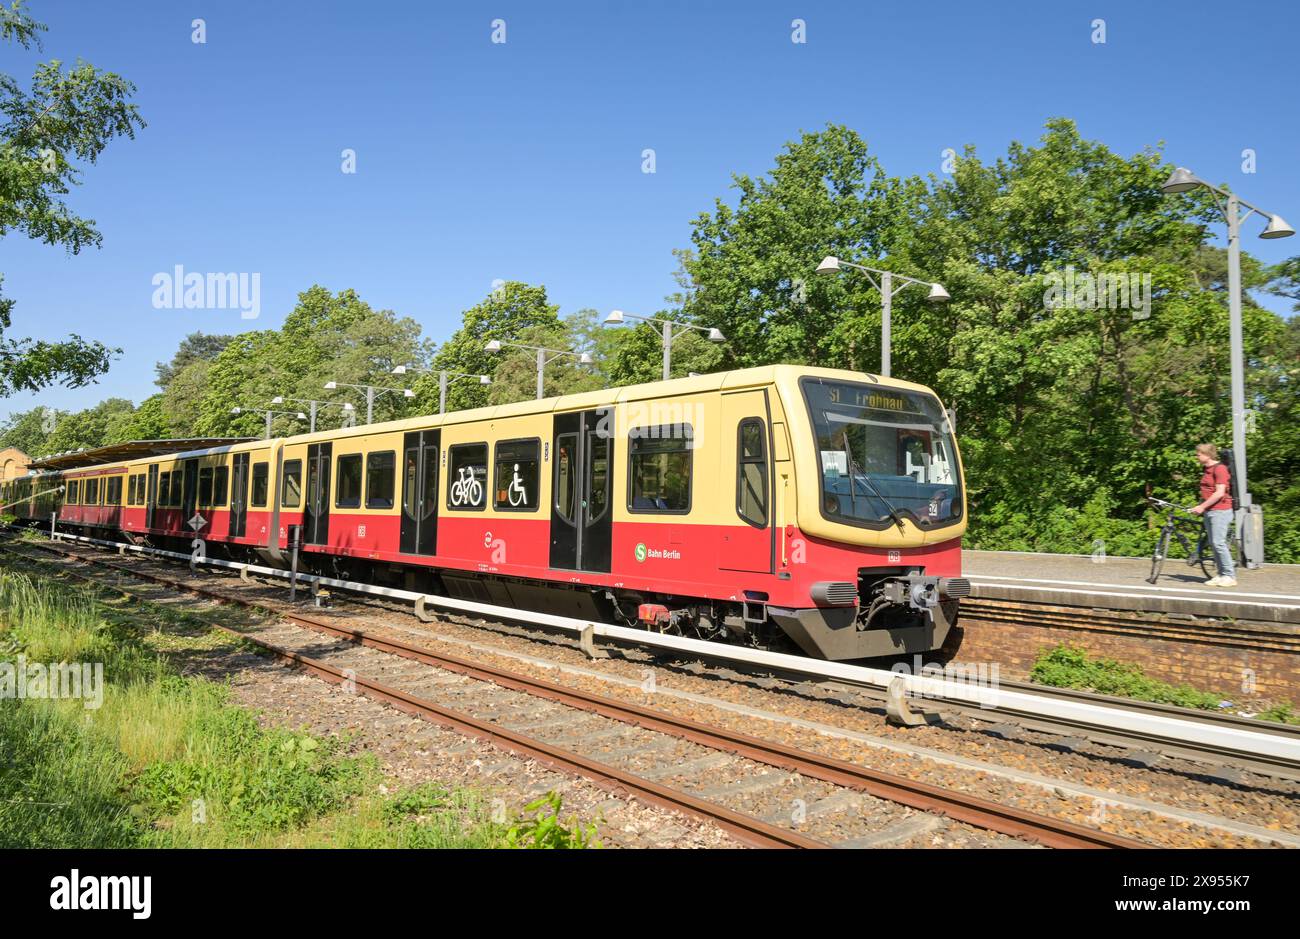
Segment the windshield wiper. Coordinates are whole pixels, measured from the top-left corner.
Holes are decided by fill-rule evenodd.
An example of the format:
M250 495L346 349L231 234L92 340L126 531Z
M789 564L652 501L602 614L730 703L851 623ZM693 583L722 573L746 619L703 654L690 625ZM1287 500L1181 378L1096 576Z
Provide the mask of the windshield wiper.
M889 515L901 531L905 533L904 521L900 514L897 510L884 495L867 473L863 470L862 479L888 509ZM842 431L843 448L845 453L850 485L850 493L851 505L854 516L856 516L855 487L856 477L854 471L855 462L853 459L846 431Z
M851 514L855 517L857 516L856 507L856 498L853 474L853 466L854 462L852 457L851 450L846 430L842 430L843 451L846 458L846 470L850 484L849 488L850 490Z

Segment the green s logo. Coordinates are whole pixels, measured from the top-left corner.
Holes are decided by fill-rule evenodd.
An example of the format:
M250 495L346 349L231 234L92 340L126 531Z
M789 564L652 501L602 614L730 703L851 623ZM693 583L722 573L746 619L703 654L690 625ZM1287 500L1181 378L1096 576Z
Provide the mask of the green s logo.
M638 543L635 548L634 554L635 558L638 562L643 562L646 557L646 547L644 543Z

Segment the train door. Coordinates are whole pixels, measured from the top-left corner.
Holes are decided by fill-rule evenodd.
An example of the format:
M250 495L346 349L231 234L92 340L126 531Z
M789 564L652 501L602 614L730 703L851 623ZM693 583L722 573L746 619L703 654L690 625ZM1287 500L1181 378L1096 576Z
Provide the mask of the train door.
M230 537L244 537L246 527L249 453L238 453L233 456L230 499Z
M400 549L403 554L436 555L437 537L437 498L440 444L440 429L405 433L402 466L402 510L400 526Z
M152 464L148 468L145 529L150 531L154 526L154 520L158 491L158 482L159 468L157 464Z
M198 459L189 459L184 462L182 500L182 511L181 524L184 529L188 529L188 521L196 515L197 507L198 471ZM173 474L173 487L175 484L175 474Z
M308 445L306 492L304 515L304 540L306 544L325 545L328 541L330 475L332 452L332 443Z
M552 457L553 493L551 507L550 567L559 569L609 572L611 566L614 418L614 410L610 408L554 415Z
M718 565L720 569L770 573L773 568L775 545L775 530L772 523L772 501L770 420L766 390L728 393L722 396L722 409L719 476L723 497L718 504L724 520L718 542Z

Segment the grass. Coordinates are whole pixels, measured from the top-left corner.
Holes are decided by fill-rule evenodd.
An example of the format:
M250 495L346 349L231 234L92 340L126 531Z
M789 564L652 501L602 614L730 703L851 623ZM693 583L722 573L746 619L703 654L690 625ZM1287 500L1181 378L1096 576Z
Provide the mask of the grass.
M556 847L590 839L585 828L557 829L544 816L493 821L482 794L424 785L389 793L374 757L348 755L345 741L259 725L253 713L234 704L228 687L203 678L178 674L179 656L234 649L244 644L202 619L151 603L131 602L89 586L56 579L36 579L0 561L0 661L103 663L103 706L89 710L80 699L0 700L0 847L492 847L529 844L539 830Z
M1090 657L1083 648L1064 644L1041 651L1030 673L1031 681L1051 686L1076 688L1132 699L1206 710L1220 710L1224 698L1220 695L1199 690L1187 684L1175 685L1146 675L1141 666L1103 657ZM1293 713L1289 702L1284 702L1256 715L1259 719L1300 724L1300 715Z

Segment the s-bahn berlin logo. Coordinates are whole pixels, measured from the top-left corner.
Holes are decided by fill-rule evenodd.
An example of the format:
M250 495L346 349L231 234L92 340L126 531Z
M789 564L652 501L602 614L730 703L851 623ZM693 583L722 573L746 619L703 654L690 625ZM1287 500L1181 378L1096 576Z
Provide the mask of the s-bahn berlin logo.
M638 543L635 548L634 554L637 561L642 563L646 559L647 553L646 545L643 543Z

